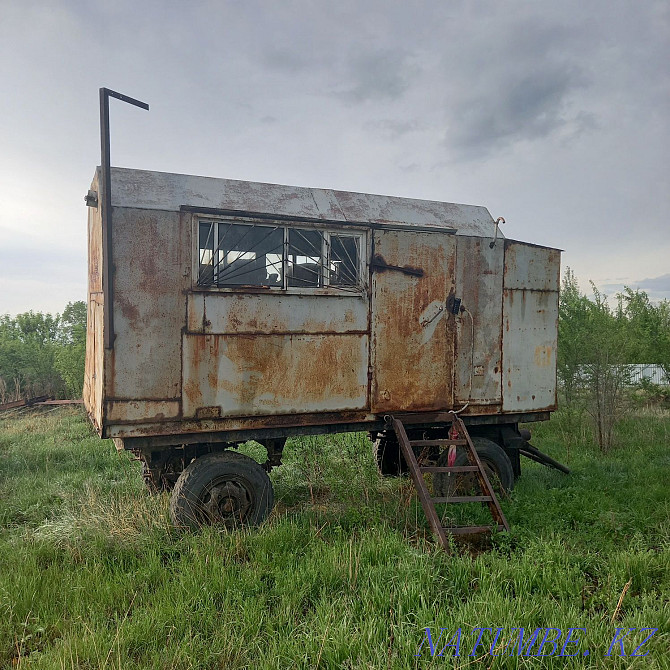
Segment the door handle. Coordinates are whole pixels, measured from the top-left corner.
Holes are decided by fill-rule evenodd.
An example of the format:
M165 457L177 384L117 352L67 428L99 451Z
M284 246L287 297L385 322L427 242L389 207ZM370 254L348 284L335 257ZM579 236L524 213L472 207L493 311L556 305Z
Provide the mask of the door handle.
M373 270L381 271L390 270L397 271L410 276L420 277L424 277L424 271L420 268L415 268L408 266L400 266L387 264L381 255L374 255L371 266Z

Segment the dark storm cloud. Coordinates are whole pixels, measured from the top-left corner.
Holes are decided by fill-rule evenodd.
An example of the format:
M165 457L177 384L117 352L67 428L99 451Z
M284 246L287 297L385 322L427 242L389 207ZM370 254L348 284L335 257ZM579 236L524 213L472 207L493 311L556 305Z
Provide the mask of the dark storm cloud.
M352 83L336 93L343 99L349 102L359 103L370 101L382 101L395 100L403 96L411 84L412 78L416 76L420 69L413 61L411 55L399 49L389 48L355 53L347 60L347 79Z
M565 131L572 136L597 125L594 114L574 106L574 95L590 85L590 77L582 63L584 50L588 50L588 44L584 45L582 28L543 24L543 20L530 18L502 33L487 46L480 42L488 40L488 34L479 35L473 46L480 54L466 54L463 59L455 61L454 69L447 73L449 95L445 103L448 126L445 136L447 146L456 150L462 158L480 157L515 142L544 138L558 131Z
M575 88L584 85L580 72L571 67L553 66L529 72L512 73L499 89L484 97L474 97L461 102L455 109L454 118L459 121L448 134L448 141L465 152L478 155L491 152L497 147L521 140L530 140L544 137L571 124L579 131L592 123L592 117L583 113L569 115L566 111L566 103L570 94Z

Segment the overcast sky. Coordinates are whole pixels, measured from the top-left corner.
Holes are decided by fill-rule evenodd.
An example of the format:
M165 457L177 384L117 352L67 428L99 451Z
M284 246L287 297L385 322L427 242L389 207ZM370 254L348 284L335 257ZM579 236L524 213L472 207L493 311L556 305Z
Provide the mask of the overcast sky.
M557 2L448 1L418 2L317 1L115 2L0 0L0 313L33 310L61 311L67 302L86 298L86 210L83 199L99 160L98 88L103 85L150 103L149 113L111 100L112 163L119 166L403 196L486 206L494 217L503 216L505 236L564 249L563 266L571 266L586 289L590 280L612 293L625 284L646 289L654 298L670 298L670 2L658 1L585 0Z

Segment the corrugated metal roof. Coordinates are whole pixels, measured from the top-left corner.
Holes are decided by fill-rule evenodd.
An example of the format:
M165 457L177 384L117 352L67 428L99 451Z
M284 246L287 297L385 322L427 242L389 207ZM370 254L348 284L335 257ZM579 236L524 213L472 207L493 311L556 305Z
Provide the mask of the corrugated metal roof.
M347 223L369 223L394 226L453 229L460 235L483 237L494 237L495 222L485 207L343 191L272 184L121 168L112 168L112 205L119 207L179 211L182 207L235 211Z

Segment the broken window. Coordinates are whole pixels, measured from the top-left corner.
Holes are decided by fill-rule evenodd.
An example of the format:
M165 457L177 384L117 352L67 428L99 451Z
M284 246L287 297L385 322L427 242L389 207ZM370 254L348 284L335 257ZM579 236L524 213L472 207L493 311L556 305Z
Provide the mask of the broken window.
M213 286L238 286L243 285L266 286L282 286L282 268L283 228L257 225L210 222L199 222L199 277L198 284Z
M344 287L356 287L360 282L360 243L361 237L357 235L346 235L330 233L330 277L329 281L330 285Z
M288 232L288 265L287 269L288 287L319 287L323 285L323 245L323 235L320 231L296 229L290 228Z
M360 291L363 285L361 266L362 251L364 238L362 234L266 224L237 223L214 221L198 221L198 241L199 255L198 284L202 286L224 287L245 286L272 287L284 289L314 289L336 287L340 290Z

